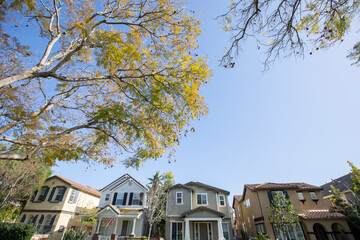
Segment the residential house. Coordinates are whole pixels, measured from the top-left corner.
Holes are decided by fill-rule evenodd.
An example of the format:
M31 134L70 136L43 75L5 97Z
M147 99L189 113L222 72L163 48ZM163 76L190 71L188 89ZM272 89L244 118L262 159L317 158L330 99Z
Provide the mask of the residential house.
M340 191L342 199L346 202L353 204L356 202L356 198L354 193L351 191L351 187L352 181L350 173L343 176L333 180L321 186L323 188L322 193L324 197L324 198L329 199L333 196L332 189L331 191L331 186L332 186ZM353 234L356 239L360 239L360 232L358 228L349 224Z
M285 239L284 233L271 224L269 219L270 213L269 207L274 197L278 192L282 192L290 201L299 216L299 224L295 224L291 223L287 224L287 239L300 240L330 240L335 239L354 240L345 218L342 214L329 211L330 203L327 199L324 199L321 193L322 188L305 183L265 183L263 184L245 184L242 196L235 195L233 206L235 210L236 220L236 235L244 237L248 239L257 237L259 232L269 234L271 239Z
M67 228L80 229L81 225L77 220L84 210L95 208L99 202L100 194L97 190L90 188L58 175L54 175L46 180L44 184L39 191L35 191L31 199L26 204L20 216L19 221L26 223L31 223L35 224L37 232L32 239L43 239L60 240L64 232ZM91 231L92 227L90 226L87 230Z
M211 186L198 182L191 182L184 184L177 184L171 187L166 190L167 195L166 212L166 219L165 240L228 240L233 239L233 234L231 220L231 210L228 200L229 192L225 190Z
M99 206L100 209L96 216L99 219L97 225L93 230L93 240L111 238L112 240L121 239L124 237L135 236L142 236L143 233L144 217L143 211L146 206L146 194L149 189L128 174L125 174L100 190L101 196Z

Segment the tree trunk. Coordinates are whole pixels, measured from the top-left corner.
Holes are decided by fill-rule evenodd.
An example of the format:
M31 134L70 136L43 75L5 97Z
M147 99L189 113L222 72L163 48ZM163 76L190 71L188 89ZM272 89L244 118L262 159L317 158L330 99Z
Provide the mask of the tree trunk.
M151 233L152 229L152 224L149 224L149 231L148 236L148 240L150 240Z

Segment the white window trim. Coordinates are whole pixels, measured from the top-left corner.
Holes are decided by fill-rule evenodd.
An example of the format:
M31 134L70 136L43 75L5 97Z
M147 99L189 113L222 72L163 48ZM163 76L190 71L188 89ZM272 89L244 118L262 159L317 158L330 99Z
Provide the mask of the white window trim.
M302 192L297 192L298 196L300 201L304 201L305 200L304 196ZM301 194L301 199L299 195L299 194Z
M185 226L184 221L180 221L172 220L170 222L170 240L172 237L172 223L182 223L182 240L184 240L185 236Z
M111 193L106 193L104 199L105 202L109 202L111 198ZM110 199L106 200L106 195L109 194L109 198Z
M220 194L219 197L218 201L219 199L218 203L220 207L226 207L226 202L225 195L224 194ZM224 199L224 205L221 205L221 200L220 199L221 195Z
M230 235L231 237L230 232L229 223L227 222L222 222L221 225L222 223L223 232L224 234L224 225L226 226L227 234L228 232L229 240L230 240Z
M310 191L310 193L309 193L311 197L312 200L317 201L318 199L315 192L314 191ZM314 199L311 193L313 193L315 198Z
M249 208L251 205L250 199L248 197L244 202L244 206L245 208ZM247 204L247 200L249 203L250 204Z
M208 197L207 193L197 193L196 196L196 205L199 206L207 206L208 204ZM199 195L206 195L206 204L198 204L198 200L197 202L198 197L197 196Z
M183 205L184 201L183 200L183 192L177 192L176 193L175 201L176 205ZM177 202L178 198L177 194L178 196L178 193L182 194L181 195L181 203L179 203Z

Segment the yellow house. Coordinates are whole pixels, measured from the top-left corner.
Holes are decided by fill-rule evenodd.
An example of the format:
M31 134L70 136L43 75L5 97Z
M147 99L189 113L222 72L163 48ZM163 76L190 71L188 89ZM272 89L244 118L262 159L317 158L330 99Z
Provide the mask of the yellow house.
M247 184L244 186L243 195L235 195L233 199L233 207L235 211L235 234L249 239L257 237L259 232L269 234L272 240L282 240L286 239L299 240L352 240L354 239L349 228L345 217L341 214L329 211L330 204L329 200L323 198L321 191L323 188L304 183L265 183L263 184ZM273 225L269 221L270 211L269 207L274 197L280 190L291 202L299 216L299 225L289 223L287 226L287 237Z
M37 232L31 240L42 239L60 240L63 234L66 229L79 229L82 227L77 219L84 209L90 209L98 206L100 198L100 193L96 190L82 185L58 175L54 175L46 180L40 191L35 191L33 196L26 204L20 216L19 221L26 223L32 223L35 225ZM91 231L92 226L88 226L89 229L82 229Z

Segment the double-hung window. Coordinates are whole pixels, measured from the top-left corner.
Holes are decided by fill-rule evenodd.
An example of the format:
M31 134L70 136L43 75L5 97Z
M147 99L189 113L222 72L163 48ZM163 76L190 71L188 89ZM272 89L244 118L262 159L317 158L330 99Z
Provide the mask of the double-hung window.
M47 187L42 187L40 190L40 192L37 200L40 201L44 201L47 193L48 189Z
M79 190L73 189L72 190L69 200L70 203L76 203L79 193Z
M117 195L116 204L114 205L126 205L126 198L125 193L118 193Z
M60 201L62 197L63 193L65 189L64 187L58 187L57 190L55 198L55 201Z
M250 199L249 198L245 200L244 204L245 208L251 207L250 206Z
M109 201L110 199L110 194L109 193L105 195L105 201Z
M132 205L140 205L140 194L138 193L133 193Z
M205 193L198 193L197 196L197 205L207 205L207 194Z
M223 195L219 195L219 205L221 206L225 206L225 196Z
M176 205L180 205L183 204L183 192L176 192Z

